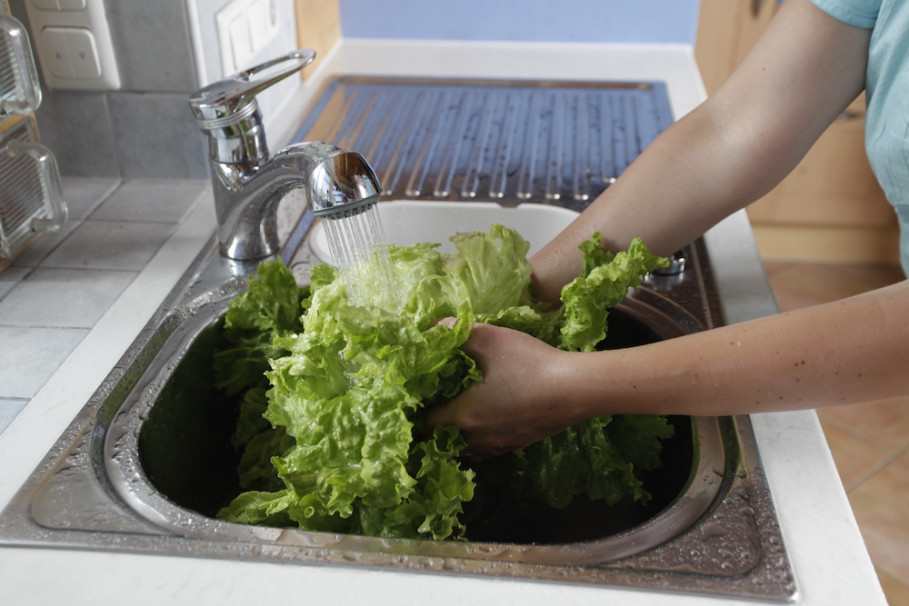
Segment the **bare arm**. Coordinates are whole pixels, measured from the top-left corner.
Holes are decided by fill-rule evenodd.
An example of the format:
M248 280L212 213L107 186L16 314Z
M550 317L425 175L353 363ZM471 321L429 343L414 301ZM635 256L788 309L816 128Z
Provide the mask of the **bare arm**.
M466 432L472 454L483 456L521 448L587 418L608 414L682 414L714 416L843 405L909 393L909 281L848 299L628 349L586 353L559 351L521 332L482 324L476 325L464 350L478 361L485 378L449 404L431 411L430 422L439 425L454 424Z
M576 246L596 231L602 232L604 246L616 250L626 248L633 237L639 236L656 254L669 255L697 237L727 215L747 205L774 187L798 162L823 131L863 89L870 31L844 25L814 7L808 0L787 0L762 38L729 80L707 101L665 131L582 215L532 259L536 281L544 300L557 301L561 287L579 273L581 258Z
M845 404L909 393L909 281L846 300L625 350L590 353L563 353L519 332L478 324L464 348L482 367L485 379L430 415L431 424L454 424L466 431L473 454L483 456L526 446L583 419L608 413L661 413L720 415ZM533 258L536 280L545 299L557 300L561 286L579 273L581 258L576 245L597 230L604 234L604 246L624 249L633 236L640 236L658 254L670 254L726 216L762 195L788 173L828 125L862 90L870 32L838 23L805 0L788 0L758 45L732 77L713 97L661 135L601 197L556 239Z

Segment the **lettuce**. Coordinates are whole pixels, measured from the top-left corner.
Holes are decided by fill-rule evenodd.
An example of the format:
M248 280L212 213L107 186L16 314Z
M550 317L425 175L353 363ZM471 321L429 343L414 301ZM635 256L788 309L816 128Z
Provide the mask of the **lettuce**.
M453 398L482 376L474 361L460 350L476 321L520 329L563 349L590 351L605 337L607 310L665 260L651 255L638 239L627 251L613 255L600 249L598 234L582 247L586 261L581 275L563 290L561 307L552 310L538 300L533 292L527 242L511 229L494 224L487 233L466 233L454 235L455 253L442 255L434 244L388 247L401 306L391 309L378 303L351 304L336 270L326 265L314 266L309 289L300 289L280 261L264 261L246 293L231 302L225 321L226 346L214 359L225 393L241 398L234 444L243 451L239 474L244 491L219 513L222 518L239 523L299 526L303 529L389 537L460 538L465 533L464 504L473 500L477 485L502 484L561 508L579 494L613 503L626 496L648 498L634 471L659 465L659 440L672 432L661 416L642 423L609 417L590 420L490 465L467 466L457 458L464 443L455 427L435 428L430 436L420 433L426 408ZM437 324L437 320L450 315L460 320L452 329Z

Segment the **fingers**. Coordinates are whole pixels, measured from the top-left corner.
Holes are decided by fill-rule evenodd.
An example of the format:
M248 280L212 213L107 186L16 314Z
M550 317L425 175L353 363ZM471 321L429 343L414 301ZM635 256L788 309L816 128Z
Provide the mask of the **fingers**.
M513 451L512 450L503 448L481 447L468 444L461 451L460 456L471 461L475 462L503 455Z
M490 388L486 383L488 369L485 362L491 358L496 358L496 340L506 329L483 323L473 324L468 340L460 346L462 350L476 361L484 373L484 380L471 386L451 401L428 410L425 422L427 428L453 425L460 428L468 442L460 456L472 460L480 460L500 455L516 449L503 444L508 440L502 440L495 431L490 433L484 427L485 418L495 418L495 413L489 410L491 393ZM437 323L452 329L456 326L458 319L453 317L440 319ZM478 417L478 410L484 410Z
M456 403L458 398L441 405L437 405L428 411L425 421L425 426L429 428L440 426L458 425L455 420ZM446 317L437 321L435 325L441 325L450 329L454 328L459 320L455 317Z
M481 323L477 323L472 326L470 333L466 342L462 344L461 349L470 356L476 359L484 350L487 336L491 330L495 330L498 328L489 324ZM441 325L453 330L459 321L457 317L446 317L437 321L435 325Z
M441 325L445 326L450 329L454 328L458 321L458 318L454 317L446 317L437 321L435 325Z
M437 405L431 408L428 412L425 419L425 426L429 428L440 427L455 425L452 412L454 399L446 404Z
M463 395L443 405L438 405L429 410L425 420L424 428L431 428L439 426L459 425L456 421L456 416L458 408L458 401ZM499 449L492 449L474 444L469 443L461 450L460 457L473 461L479 461L500 454Z

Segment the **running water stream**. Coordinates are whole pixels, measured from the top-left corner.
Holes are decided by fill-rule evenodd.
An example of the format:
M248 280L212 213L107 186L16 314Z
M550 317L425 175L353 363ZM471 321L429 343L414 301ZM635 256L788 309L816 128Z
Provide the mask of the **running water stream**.
M393 311L399 310L401 304L387 243L376 203L366 207L323 218L329 251L346 290L350 303L356 306L371 304Z

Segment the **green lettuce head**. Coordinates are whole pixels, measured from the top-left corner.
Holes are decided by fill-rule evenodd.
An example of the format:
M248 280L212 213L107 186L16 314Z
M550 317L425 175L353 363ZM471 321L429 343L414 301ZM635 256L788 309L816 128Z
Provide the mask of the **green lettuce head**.
M475 322L487 322L525 331L564 349L590 351L605 335L607 307L615 304L651 270L665 264L636 240L628 251L613 256L599 248L599 235L584 245L585 265L582 275L563 290L563 307L549 311L533 294L527 242L511 229L494 224L487 233L466 233L454 235L455 252L443 256L435 243L388 247L398 300L394 307L366 300L352 305L337 270L326 265L314 266L309 290L299 288L279 261L265 261L247 293L231 302L227 323L227 341L239 344L219 354L222 369L268 367L262 376L225 377L222 385L232 393L243 391L237 384L246 381L253 395L245 395L235 444L244 451L239 474L246 490L220 513L224 519L242 523L298 526L302 529L383 536L443 539L464 536L463 505L473 498L478 474L457 459L464 442L455 428L436 428L431 435L418 435L427 408L452 399L482 375L473 360L460 350ZM526 490L558 507L578 493L613 502L624 495L647 498L633 472L634 465L604 430L612 419L605 417L587 422L511 456L509 475L517 490ZM655 421L639 434L652 443L668 434L665 422ZM460 321L451 329L436 322L451 315Z

